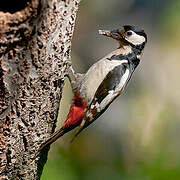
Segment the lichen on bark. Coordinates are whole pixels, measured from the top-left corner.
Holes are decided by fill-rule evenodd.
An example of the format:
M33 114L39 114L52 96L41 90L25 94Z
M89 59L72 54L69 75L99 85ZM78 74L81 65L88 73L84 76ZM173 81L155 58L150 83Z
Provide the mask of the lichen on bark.
M68 73L68 69L71 63L70 58L71 42L79 0L33 0L26 2L26 6L22 9L15 12L3 12L3 8L0 8L0 96L0 179L39 179L45 162L46 158L41 160L33 161L34 154L45 139L54 131L64 79L64 75Z

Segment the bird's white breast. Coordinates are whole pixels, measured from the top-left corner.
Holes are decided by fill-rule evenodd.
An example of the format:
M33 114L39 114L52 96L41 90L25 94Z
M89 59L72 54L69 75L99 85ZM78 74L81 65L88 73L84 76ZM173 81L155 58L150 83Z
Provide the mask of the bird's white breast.
M87 97L85 97L88 103L89 104L94 96L97 89L108 73L117 66L123 64L121 63L126 63L129 61L125 60L114 60L110 61L105 58L92 65L85 75L82 81L80 91L82 92L84 91L86 96Z

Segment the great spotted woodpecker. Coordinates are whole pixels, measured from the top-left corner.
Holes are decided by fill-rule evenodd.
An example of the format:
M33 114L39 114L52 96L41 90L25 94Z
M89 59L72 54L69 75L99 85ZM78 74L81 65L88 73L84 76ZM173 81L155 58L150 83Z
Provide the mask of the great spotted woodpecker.
M147 36L145 32L137 27L129 25L122 26L122 28L110 31L104 30L99 30L99 34L106 35L104 36L110 37L118 41L119 47L115 50L91 66L88 71L84 74L80 74L74 72L75 80L72 81L70 77L68 76L71 83L74 95L70 109L69 113L62 127L57 131L44 143L43 143L38 151L40 153L45 146L49 145L55 141L66 133L79 126L79 128L75 136L76 137L82 130L88 126L93 122L104 112L117 96L119 96L127 85L134 71L138 65L144 48L147 41Z

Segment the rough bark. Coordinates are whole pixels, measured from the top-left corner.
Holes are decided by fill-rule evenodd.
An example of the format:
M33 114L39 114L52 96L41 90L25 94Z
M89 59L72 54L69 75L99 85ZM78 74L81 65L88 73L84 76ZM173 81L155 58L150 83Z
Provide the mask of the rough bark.
M34 179L39 179L47 156L48 149L46 149L44 157L39 160L33 161L34 154L42 143L54 131L61 95L64 80L64 76L67 72L70 64L70 59L71 41L79 0L36 0L28 1L26 0L24 9L4 9L0 6L0 96L0 180L11 179L23 179L27 180Z

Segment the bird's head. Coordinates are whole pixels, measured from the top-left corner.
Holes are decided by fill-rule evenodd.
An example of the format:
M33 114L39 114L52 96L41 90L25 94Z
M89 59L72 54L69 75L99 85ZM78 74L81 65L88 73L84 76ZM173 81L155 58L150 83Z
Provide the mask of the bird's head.
M104 36L110 37L118 41L120 45L121 46L126 45L130 45L130 46L143 49L145 44L147 41L147 36L145 32L141 29L135 26L129 25L124 25L122 28L110 31L106 30L99 30L99 34L106 35Z

